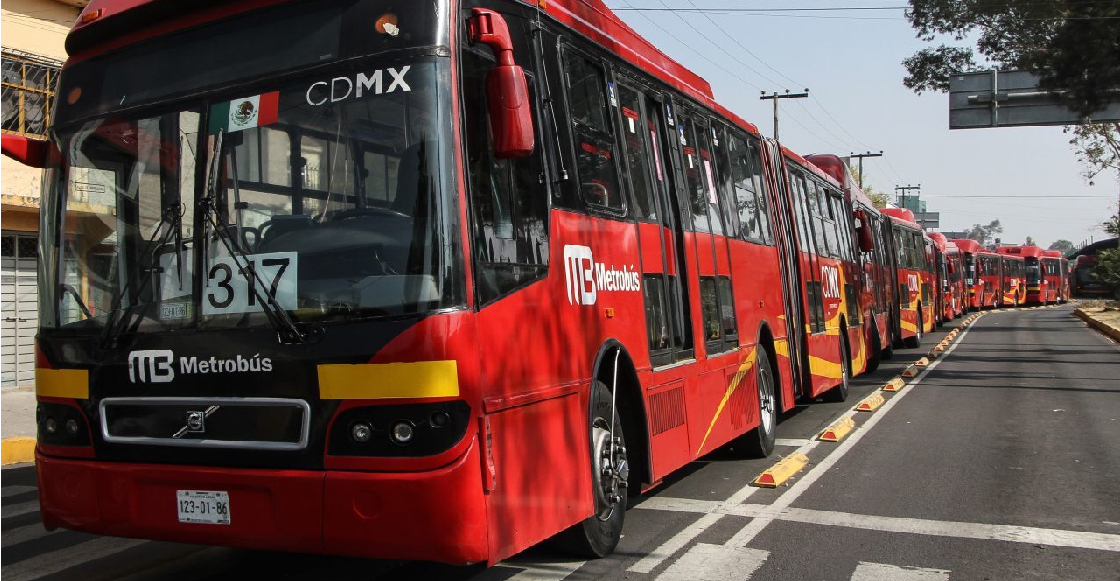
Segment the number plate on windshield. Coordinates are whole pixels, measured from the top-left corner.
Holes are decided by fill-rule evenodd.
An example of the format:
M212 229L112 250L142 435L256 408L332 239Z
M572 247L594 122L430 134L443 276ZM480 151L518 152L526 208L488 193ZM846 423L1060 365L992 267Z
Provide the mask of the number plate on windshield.
M228 491L207 491L177 490L178 520L183 523L213 524L230 525L230 505Z

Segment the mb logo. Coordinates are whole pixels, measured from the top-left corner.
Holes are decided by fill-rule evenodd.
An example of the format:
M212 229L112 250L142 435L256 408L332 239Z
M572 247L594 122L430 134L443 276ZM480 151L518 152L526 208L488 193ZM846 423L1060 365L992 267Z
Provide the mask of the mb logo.
M172 364L175 356L171 350L142 350L130 352L128 359L129 376L131 383L163 383L170 382L176 377Z
M594 305L597 298L597 291L594 279L594 264L592 251L588 246L566 245L564 249L564 258L567 295L570 304L577 305Z

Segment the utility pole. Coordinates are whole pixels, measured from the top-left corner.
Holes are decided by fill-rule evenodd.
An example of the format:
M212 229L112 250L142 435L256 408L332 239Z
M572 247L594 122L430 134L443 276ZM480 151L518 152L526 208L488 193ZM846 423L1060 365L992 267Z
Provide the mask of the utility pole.
M863 158L883 157L883 151L881 150L876 154L869 151L863 154L851 153L849 157L858 159L858 171L859 177L858 184L861 189L863 188L864 173L863 168Z
M898 194L899 206L902 208L906 208L905 202L908 192L912 190L918 191L920 195L921 184L915 186L911 185L901 186L896 186L895 189L896 193L901 192Z
M807 98L809 95L809 89L805 88L803 93L790 93L788 88L784 94L779 94L778 92L768 95L762 90L760 100L773 100L774 114L774 140L779 142L779 135L778 131L779 125L779 99L790 99Z

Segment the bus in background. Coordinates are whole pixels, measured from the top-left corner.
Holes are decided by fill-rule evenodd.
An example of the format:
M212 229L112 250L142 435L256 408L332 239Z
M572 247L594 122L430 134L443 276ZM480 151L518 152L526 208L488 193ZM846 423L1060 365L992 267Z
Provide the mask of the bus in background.
M1001 253L1022 258L1024 262L1025 276L1021 284L1025 284L1025 298L1021 304L1033 304L1044 305L1055 300L1050 298L1052 290L1044 273L1043 256L1045 251L1040 247L1032 245L1028 246L1018 246L1002 247L998 249Z
M800 300L805 312L804 357L809 373L805 375L800 396L809 400L822 396L831 401L843 401L847 398L849 378L855 373L862 373L866 368L868 356L857 287L860 277L860 263L856 262L854 228L851 206L844 195L842 184L797 154L782 147L780 179L786 183L792 204L785 204L796 245L797 267L802 289Z
M919 347L923 334L933 331L936 317L933 303L934 279L922 227L915 222L913 213L909 209L887 208L880 211L890 218L897 272L896 277L899 299L898 338L907 348Z
M1047 282L1049 293L1047 298L1049 302L1062 303L1067 302L1069 297L1068 278L1068 261L1060 251L1052 250L1045 250L1041 262L1043 269L1043 276Z
M1106 298L1111 296L1109 289L1102 283L1098 279L1094 272L1098 260L1095 254L1078 255L1072 265L1072 298Z
M941 232L927 232L927 236L932 240L942 259L938 270L941 301L939 305L943 321L955 319L963 313L964 307L964 281L962 275L963 270L961 261L962 255L958 247L949 243L947 238Z
M891 319L895 300L894 259L886 242L889 238L883 236L887 220L875 207L870 198L859 188L847 166L838 156L829 154L808 155L806 159L844 186L845 201L850 209L859 257L857 268L861 273L856 282L864 333L865 347L868 353L867 372L874 371L882 359L889 359L893 356L894 326Z
M4 152L30 165L46 167L40 242L42 301L36 372L39 425L36 456L45 527L171 541L382 558L494 563L556 534L569 551L594 558L612 552L621 535L627 499L733 438L756 455L773 451L778 415L803 398L847 396L847 378L866 367L851 207L838 183L716 103L707 82L665 56L595 0L526 3L512 0L426 0L407 4L356 0L184 4L170 11L163 2L92 0L65 42L72 56L62 74L49 145L4 134ZM916 228L900 224L911 271L924 267ZM908 324L921 333L920 308Z
M1026 261L1020 256L1019 247L1001 247L996 250L1001 260L999 302L999 306L1006 307L1018 307L1026 302Z

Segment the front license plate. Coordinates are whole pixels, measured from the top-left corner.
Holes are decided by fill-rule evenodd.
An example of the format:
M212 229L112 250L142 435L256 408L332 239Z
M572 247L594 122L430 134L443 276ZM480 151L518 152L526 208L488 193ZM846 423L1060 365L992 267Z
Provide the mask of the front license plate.
M230 525L230 505L228 491L211 491L177 490L178 520L183 523Z

